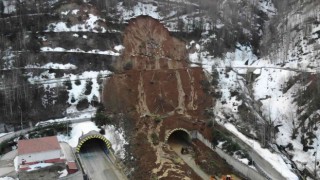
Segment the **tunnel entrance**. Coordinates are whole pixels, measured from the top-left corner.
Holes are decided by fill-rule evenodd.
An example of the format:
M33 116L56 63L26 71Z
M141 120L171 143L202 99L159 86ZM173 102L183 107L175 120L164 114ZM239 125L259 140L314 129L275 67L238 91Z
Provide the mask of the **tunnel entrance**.
M106 153L108 153L111 148L112 150L110 141L100 134L94 131L90 131L90 132L85 135L84 135L79 138L79 142L76 148L76 152L78 153L82 152L86 149L92 149L93 147L96 149L101 149Z
M114 166L114 161L110 155L112 154L112 150L110 142L106 138L100 134L96 132L91 132L80 137L78 145L76 149L78 156L81 161L83 168L89 179L100 180L108 179L109 180L121 180L118 170Z
M96 150L101 150L107 154L109 154L109 150L106 143L101 139L95 138L91 138L93 139L90 139L84 142L82 146L81 147L79 152L81 153L85 153L90 152Z
M177 129L172 131L168 134L168 135L166 139L167 142L172 149L177 153L181 153L188 152L188 148L189 150L191 146L191 137L187 130L183 129Z
M190 135L186 132L182 130L177 130L173 132L169 135L168 141L167 139L168 144L173 144L171 143L185 145L190 145L191 143L191 139Z
M194 152L193 149L191 140L191 136L187 130L180 128L178 129L176 129L170 132L167 137L167 142L170 147L178 156L184 156Z

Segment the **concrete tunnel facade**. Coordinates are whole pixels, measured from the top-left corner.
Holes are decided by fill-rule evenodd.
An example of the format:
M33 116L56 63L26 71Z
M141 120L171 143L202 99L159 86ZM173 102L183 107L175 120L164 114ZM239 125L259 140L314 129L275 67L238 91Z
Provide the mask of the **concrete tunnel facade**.
M177 128L173 129L167 132L167 133L165 137L165 143L168 143L168 141L171 135L172 135L177 132L182 132L186 134L187 136L187 140L190 141L192 140L192 137L189 131L183 128Z
M81 148L86 142L90 140L95 139L101 140L105 144L109 151L112 150L111 144L109 140L102 135L96 131L90 131L90 132L86 134L81 136L79 139L78 145L77 145L76 149L76 153L80 153Z

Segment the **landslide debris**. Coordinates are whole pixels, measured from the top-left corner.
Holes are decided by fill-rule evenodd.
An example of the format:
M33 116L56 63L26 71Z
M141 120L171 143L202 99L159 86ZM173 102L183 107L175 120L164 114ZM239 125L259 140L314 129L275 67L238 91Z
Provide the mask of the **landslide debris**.
M124 123L133 125L135 127L124 127L130 140L130 150L133 155L135 160L130 164L134 168L133 179L149 179L155 177L164 177L167 179L200 179L185 163L179 163L172 157L173 151L164 143L166 133L175 128L184 128L190 130L198 130L208 135L205 124L206 117L205 110L212 107L213 101L204 90L203 83L207 78L201 67L189 67L187 61L187 55L186 44L177 38L171 37L168 31L159 21L147 16L139 16L129 22L123 36L123 44L125 48L124 52L113 64L116 73L106 81L103 92L103 101L107 111L111 114L125 114L127 118Z

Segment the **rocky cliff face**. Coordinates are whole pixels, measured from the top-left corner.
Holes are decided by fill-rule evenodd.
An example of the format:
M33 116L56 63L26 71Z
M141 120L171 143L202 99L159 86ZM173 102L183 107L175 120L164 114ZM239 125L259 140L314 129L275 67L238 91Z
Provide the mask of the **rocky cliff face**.
M205 131L207 118L205 111L212 107L213 101L209 98L210 88L205 84L209 82L204 72L201 67L193 68L188 66L187 62L187 58L186 44L182 41L170 36L168 30L158 21L150 17L140 16L130 21L128 26L125 31L123 40L125 48L123 54L115 61L116 69L120 72L113 75L106 81L103 92L104 103L107 110L113 113L123 113L130 116L135 128L131 135L132 139L130 143L134 148L134 156L140 159L137 162L140 167L139 173L135 174L136 178L142 177L140 173L154 172L157 176L166 176L170 177L170 174L163 174L169 167L161 167L165 164L170 164L156 154L165 151L162 147L166 132L175 128L184 128L190 130L194 130ZM159 137L160 142L156 144L149 139L152 134ZM181 169L176 172L184 172L186 167L181 167L171 164L174 169ZM148 139L149 143L140 145L141 138ZM152 162L150 158L152 153L154 159L156 156L158 163ZM142 153L149 150L151 154ZM194 124L202 122L200 126ZM183 174L178 173L181 178ZM143 164L147 162L148 166Z

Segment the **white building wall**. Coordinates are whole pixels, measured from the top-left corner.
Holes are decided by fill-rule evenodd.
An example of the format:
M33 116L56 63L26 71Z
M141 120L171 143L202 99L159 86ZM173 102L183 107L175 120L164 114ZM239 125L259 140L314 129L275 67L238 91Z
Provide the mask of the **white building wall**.
M42 161L52 159L60 158L61 154L61 150L52 150L54 151L50 151L35 153L20 155L19 156L18 161L19 159L19 164L22 164L22 160L24 159L26 163L33 162Z

